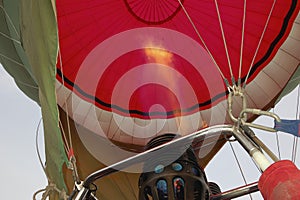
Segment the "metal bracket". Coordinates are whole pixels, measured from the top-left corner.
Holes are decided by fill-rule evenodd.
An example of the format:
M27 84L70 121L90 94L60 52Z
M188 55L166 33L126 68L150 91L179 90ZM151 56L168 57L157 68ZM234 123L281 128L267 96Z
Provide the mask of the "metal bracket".
M279 116L274 113L269 112L258 109L255 109L247 108L247 100L243 89L239 87L233 87L234 90L230 90L229 93L227 101L228 107L228 112L229 116L234 123L236 123L236 126L243 125L263 130L272 132L276 132L277 131L273 128L257 124L247 122L247 114L250 114L262 116L262 115L271 117L277 121L277 123L281 121L279 117ZM242 109L238 117L235 117L232 112L233 111L232 106L233 108L233 96L241 97L242 101Z
M247 120L247 116L245 112L243 115L244 116L235 117L232 112L233 111L232 106L233 108L233 96L237 96L241 98L242 100L242 110L245 110L247 107L247 101L245 96L244 95L244 91L243 89L239 87L235 87L235 89L229 91L229 94L227 99L228 111L229 116L233 122L237 123L239 122L241 117L246 121Z
M248 113L256 115L262 116L262 115L271 117L277 121L278 122L280 122L281 121L279 117L279 116L274 113L268 112L269 111L264 111L257 109L253 109L245 108L240 114L240 116L241 124L244 125L255 128L263 130L273 132L274 132L278 131L273 128L257 124L251 123L246 122L242 117L245 113Z

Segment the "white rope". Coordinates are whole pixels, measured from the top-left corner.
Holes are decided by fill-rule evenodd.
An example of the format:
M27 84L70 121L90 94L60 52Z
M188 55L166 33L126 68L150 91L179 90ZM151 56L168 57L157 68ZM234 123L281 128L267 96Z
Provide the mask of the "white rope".
M241 175L243 179L245 185L248 185L247 182L246 178L243 171L240 163L237 156L235 151L231 143L231 141L229 141L230 147L233 153L235 160L236 161ZM249 193L250 199L252 199L252 195L250 194Z
M279 160L281 160L281 157L280 144L279 140L280 141L279 139L279 135L277 131L275 135L276 135L276 143L277 147L278 155Z
M36 149L39 161L45 175L46 176L49 183L48 186L45 187L47 188L41 189L37 191L33 194L33 200L36 200L37 195L43 192L41 200L46 200L50 195L51 193L56 192L59 194L61 200L62 199L67 200L68 197L65 191L63 190L59 190L53 182L52 184L52 182L48 175L47 176L46 168L43 163L41 157L38 142L38 138L40 126L41 126L42 118L39 121L36 131Z
M74 155L69 155L70 152L74 153L72 141L72 138L70 125L69 114L68 109L67 98L64 98L64 102L66 107L65 112L66 110L66 116L67 126L68 136L69 142L67 139L66 134L64 130L64 128L60 119L59 120L59 124L61 128L63 137L65 141L65 145L64 146L68 154L69 159L68 168L72 170L72 173L75 184L76 183L80 182L80 180L78 172L76 163L76 159ZM59 58L61 67L62 79L62 84L64 87L64 80L63 69L61 55L59 52Z
M276 0L274 0L270 11L266 22L262 33L258 44L254 55L249 68L247 75L245 79L244 86L245 87L250 74L250 72L252 68L257 55L259 49L262 42L262 40L266 31L268 25L272 14L275 6Z
M66 103L66 105L67 121L69 135L70 143L71 148L72 148L72 144L71 135L69 122L68 115L68 107ZM63 74L63 69L61 56L60 52L59 39L58 37L58 51L59 59L61 66L61 70ZM47 47L45 48L50 49L48 48L48 44L46 41L45 44ZM63 84L64 83L64 79L62 75ZM40 11L39 14L41 13ZM33 21L32 19L31 22Z
M277 130L275 134L276 138L276 143L278 155L279 160L281 160L281 156L280 145L279 134ZM275 105L273 108L273 113L275 113Z
M231 77L233 78L234 76L232 70L231 62L230 59L228 51L227 44L223 28L222 19L221 21L221 16L220 14L218 5L217 0L213 1L215 2L216 9L218 17L220 29L221 29L222 37L225 50L227 59L230 72Z
M42 122L42 117L39 121L36 131L36 145L35 143L36 147L36 150L40 164L43 170L45 175L46 175L47 179L50 180L50 179L47 174L46 172L46 168L43 163L41 157L39 148L38 141L39 129Z
M68 197L65 191L63 190L59 190L56 186L55 184L51 183L49 183L49 185L45 187L47 188L41 189L37 191L33 194L33 200L36 200L37 199L37 195L41 193L43 193L42 196L41 200L45 200L49 197L50 197L51 194L56 193L59 195L59 199L67 200L68 198Z
M65 108L67 125L68 137L69 141L67 141L67 138L64 129L60 120L59 118L59 121L64 139L66 144L65 147L66 148L68 153L70 153L71 150L73 154L74 153L73 146L71 131L70 124L67 99L65 92L64 101L65 105L66 109ZM71 157L69 157L69 166L68 166L72 171L73 178L75 182L76 183L80 182L79 176L76 163L76 159L74 155L71 155ZM61 66L62 82L63 87L65 83L64 79L64 75L62 59L60 51L60 46L58 46L59 50L58 52L60 65Z
M65 107L66 107L65 111L66 113L67 127L69 142L69 150L72 149L73 149L72 139L70 125L69 117L68 106L66 94L66 92L64 98ZM61 71L62 85L65 86L64 74L63 70L63 66L62 59L60 51L60 46L58 46L59 50L58 52L60 65L61 67ZM64 128L62 127L61 127L62 129ZM64 130L63 133L64 135ZM64 136L66 139L65 135ZM67 143L67 140L66 141Z
M59 120L59 125L62 132L64 143L64 147L66 152L69 152L70 150L70 148L68 144L68 140L67 140L66 136L62 123L60 119Z
M46 189L41 189L37 191L33 194L33 200L36 200L36 197L38 194L46 191Z
M295 163L297 155L298 143L298 137L296 136L294 136L293 146L292 161ZM296 110L296 114L295 119L297 119L295 120L300 119L300 113L299 111L300 101L299 97L300 99L300 83L298 86L297 96L297 100L296 105L297 106Z
M188 19L197 35L203 44L206 50L214 63L223 79L225 80L226 79L220 68L217 63L210 51L202 37L195 25L193 21L185 8L181 1L182 0L178 0L179 3L181 7Z
M246 2L248 1L244 0L243 16L242 31L241 45L240 50L240 59L239 72L238 81L240 86L241 75L242 67L243 59L243 55L244 41L245 27L246 11Z
M66 108L65 110L66 114L67 127L69 142L69 146L67 146L68 150L73 149L72 139L70 125L69 116L67 100L67 99L65 95L64 101ZM64 77L64 73L62 59L60 47L60 43L59 42L60 40L59 35L59 31L58 34L58 51L59 61L61 68L62 79L62 83L63 87L65 83ZM64 131L61 132L63 132L64 138L66 138L65 133L64 135ZM63 131L63 126L61 126L61 128ZM65 142L68 143L67 139ZM66 95L66 93L64 94ZM69 151L68 152L69 154Z

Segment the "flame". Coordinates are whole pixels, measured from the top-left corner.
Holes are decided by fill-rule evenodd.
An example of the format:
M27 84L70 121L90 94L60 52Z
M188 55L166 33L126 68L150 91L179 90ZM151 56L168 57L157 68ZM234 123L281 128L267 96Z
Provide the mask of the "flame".
M159 46L150 45L146 45L150 47L145 49L145 53L148 59L153 62L155 63L159 63L167 66L171 66L172 64L173 58L173 54L165 49Z
M155 47L153 44L149 44L149 48L147 48L145 49L145 53L150 63L155 63L171 67L173 67L174 63L173 62L173 53L172 53L164 48L160 46L156 45ZM176 81L174 81L174 78L176 78L169 75L168 71L162 70L158 70L162 68L158 68L157 75L157 77L163 77L163 79L167 81L169 86L174 87L172 88L176 87Z
M166 70L166 68L162 66L162 65L173 68L175 64L174 61L174 54L171 52L166 49L168 48L163 47L163 45L156 44L150 41L150 43L148 40L148 42L145 49L144 50L145 55L148 60L149 63L154 63L160 65L155 69L157 69L155 73L153 74L152 74L155 78L152 80L156 80L157 76L161 80L163 79L165 84L167 84L163 86L169 87L172 90L181 91L178 89L174 89L178 87L178 83L177 79L178 79L177 75L174 73L170 74L170 70ZM175 105L177 103L173 102L175 100L173 96L167 97L166 96L165 103L167 102L171 105ZM179 113L176 113L176 115L180 115L180 111ZM179 95L178 99L179 98L181 98L179 94L176 95ZM147 76L149 75L148 73Z

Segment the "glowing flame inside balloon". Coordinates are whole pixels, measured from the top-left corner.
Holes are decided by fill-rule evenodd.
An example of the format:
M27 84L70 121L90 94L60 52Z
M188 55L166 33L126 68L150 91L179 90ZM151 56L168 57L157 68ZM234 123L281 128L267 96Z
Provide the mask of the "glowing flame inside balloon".
M156 98L157 102L153 102L154 104L158 104L162 103L160 107L154 107L156 108L152 111L163 112L174 110L171 108L178 107L181 97L181 95L174 91L180 91L178 83L180 83L179 78L177 73L170 73L170 69L174 71L174 54L162 47L162 45L155 45L150 42L147 46L144 51L147 58L149 62L155 64L150 67L155 67L156 71L152 74L153 78L153 82L158 84L162 81L159 80L164 80L168 88L172 88L170 91L171 93L164 91L159 91L164 93L155 94L161 96ZM180 110L177 110L177 113L175 110L174 116L180 116ZM165 107L162 105L169 105ZM145 75L149 77L149 74ZM161 107L164 107L162 111ZM174 96L175 92L177 94ZM164 97L162 101L162 97Z
M173 54L164 49L155 47L157 48L147 48L145 49L145 53L150 61L154 61L153 62L162 64L168 66L172 66Z

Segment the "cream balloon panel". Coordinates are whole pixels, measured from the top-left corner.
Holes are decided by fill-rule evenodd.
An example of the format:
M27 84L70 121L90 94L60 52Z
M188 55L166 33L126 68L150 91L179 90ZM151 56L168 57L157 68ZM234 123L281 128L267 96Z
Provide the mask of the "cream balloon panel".
M106 111L99 108L90 103L79 98L76 94L72 92L57 81L56 87L57 89L58 103L65 111L67 110L70 117L77 123L87 128L91 131L97 134L112 140L123 143L140 145L144 146L151 138L164 133L178 133L185 135L199 129L203 126L202 121L202 117L208 118L210 113L211 112L206 111L202 113L197 113L190 115L181 117L177 117L169 119L152 119L146 120L137 118L125 117L118 114Z
M248 104L249 107L256 108L264 108L272 100L277 96L280 91L284 88L288 81L299 65L300 61L300 28L299 24L300 18L299 14L294 23L293 27L289 36L278 51L273 59L256 77L247 87L246 89Z

